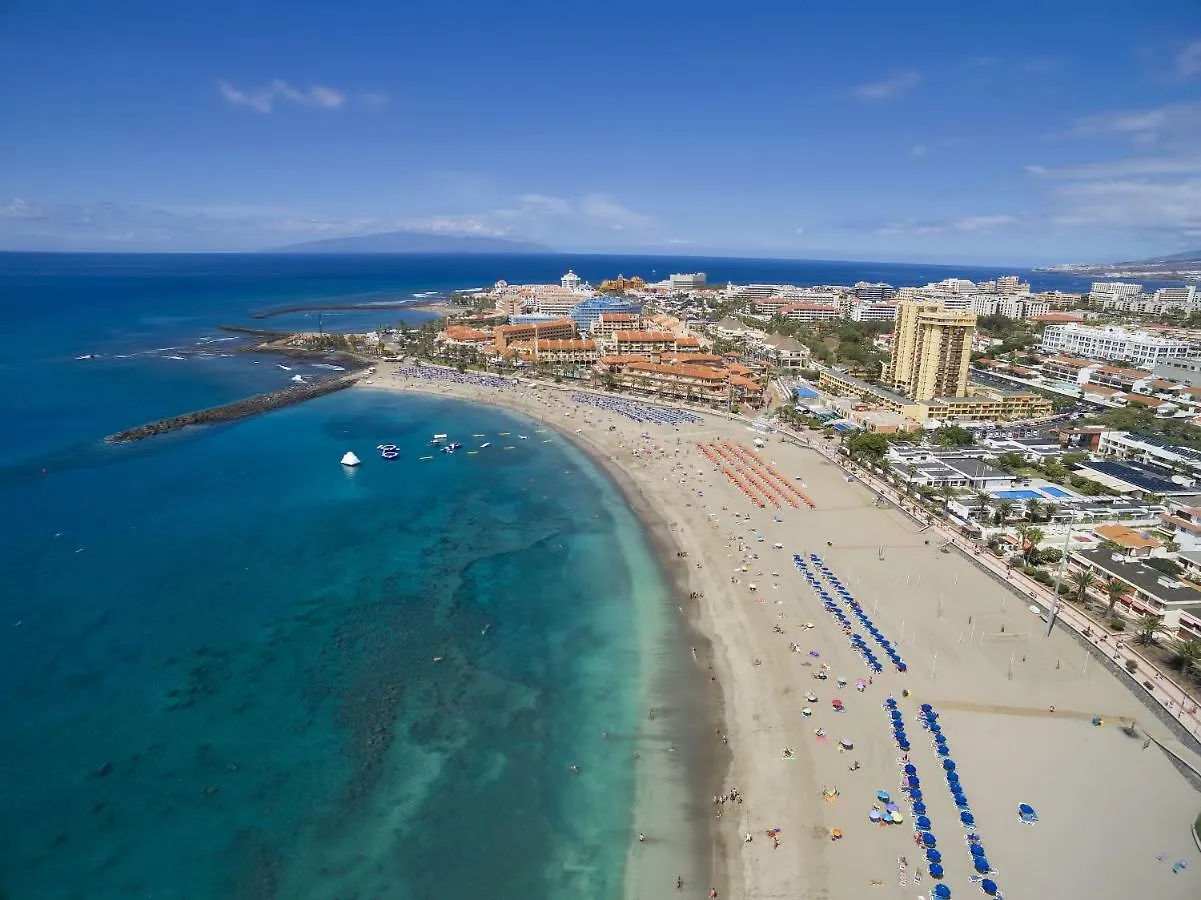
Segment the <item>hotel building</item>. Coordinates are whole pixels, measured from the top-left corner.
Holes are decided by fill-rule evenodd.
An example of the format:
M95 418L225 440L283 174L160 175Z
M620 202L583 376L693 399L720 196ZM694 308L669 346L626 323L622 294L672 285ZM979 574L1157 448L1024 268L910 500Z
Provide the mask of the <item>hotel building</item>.
M1099 360L1128 360L1136 364L1150 368L1171 358L1201 356L1201 346L1184 341L1155 336L1148 332L1123 328L1119 326L1095 327L1069 323L1062 325L1049 325L1044 331L1040 347L1045 352L1071 354Z
M882 379L894 390L918 402L937 397L961 397L966 395L972 338L976 323L974 314L943 309L939 303L919 302L903 302L897 306L892 353Z

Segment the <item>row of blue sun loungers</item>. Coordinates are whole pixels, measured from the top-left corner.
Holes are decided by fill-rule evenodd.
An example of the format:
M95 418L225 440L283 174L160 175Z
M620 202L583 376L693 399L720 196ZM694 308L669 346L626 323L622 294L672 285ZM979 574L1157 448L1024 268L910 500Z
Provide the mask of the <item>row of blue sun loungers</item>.
M666 425L675 425L704 422L703 416L688 411L669 407L662 407L615 397L579 392L575 392L571 399L576 402L596 407L609 412L617 413L636 422Z
M438 381L477 386L501 388L515 387L519 383L515 379L483 374L464 372L460 372L454 369L438 366L418 365L400 369L396 372L397 376L404 377L419 378L430 381Z

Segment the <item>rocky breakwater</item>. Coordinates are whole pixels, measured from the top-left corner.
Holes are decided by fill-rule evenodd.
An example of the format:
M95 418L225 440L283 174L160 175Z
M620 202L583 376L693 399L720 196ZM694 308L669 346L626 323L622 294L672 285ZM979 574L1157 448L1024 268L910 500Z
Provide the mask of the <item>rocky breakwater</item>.
M365 368L308 384L298 384L274 391L266 392L226 404L171 417L116 433L105 438L108 443L121 443L141 440L179 430L188 426L214 424L234 421L271 411L345 389L370 373Z

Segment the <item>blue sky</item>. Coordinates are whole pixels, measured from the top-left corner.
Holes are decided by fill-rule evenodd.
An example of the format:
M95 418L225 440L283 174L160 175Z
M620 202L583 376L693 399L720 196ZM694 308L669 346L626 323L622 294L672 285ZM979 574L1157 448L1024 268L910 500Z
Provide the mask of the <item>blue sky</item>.
M0 0L0 249L251 250L315 238L406 228L532 238L562 250L1021 263L1121 259L1201 247L1201 2L1186 0L1011 3L867 2L523 2L225 2Z

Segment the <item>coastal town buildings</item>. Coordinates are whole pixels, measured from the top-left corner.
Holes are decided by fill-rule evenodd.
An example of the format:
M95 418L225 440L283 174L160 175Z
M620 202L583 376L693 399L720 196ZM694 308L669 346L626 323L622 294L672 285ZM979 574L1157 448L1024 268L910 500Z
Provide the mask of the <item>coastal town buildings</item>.
M494 343L498 350L505 350L512 341L529 341L541 339L570 339L576 336L574 321L569 318L562 318L540 323L501 325L494 330Z
M1201 356L1201 343L1158 336L1149 332L1115 325L1099 327L1069 323L1046 326L1039 346L1044 352L1068 354L1102 360L1126 360L1150 368L1168 359Z

